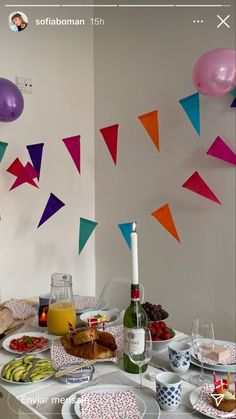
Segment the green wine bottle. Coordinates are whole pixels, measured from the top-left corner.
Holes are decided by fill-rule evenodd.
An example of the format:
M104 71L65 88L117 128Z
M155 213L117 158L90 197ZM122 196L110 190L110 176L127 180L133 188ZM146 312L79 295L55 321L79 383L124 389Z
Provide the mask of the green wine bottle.
M139 367L131 361L127 353L127 349L129 346L129 341L130 339L134 340L137 345L139 344L139 339L138 328L147 327L148 321L147 316L143 308L140 303L140 293L138 284L131 284L131 304L127 309L124 315L123 323L124 329L124 370L130 373L139 373ZM142 372L146 371L147 365L142 366Z

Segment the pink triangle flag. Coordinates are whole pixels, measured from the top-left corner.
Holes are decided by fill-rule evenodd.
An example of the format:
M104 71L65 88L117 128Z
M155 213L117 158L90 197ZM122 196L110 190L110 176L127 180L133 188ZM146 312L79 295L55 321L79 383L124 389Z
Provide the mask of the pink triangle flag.
M24 166L22 166L22 168L17 178L14 183L11 187L10 190L12 190L24 183L29 183L34 186L38 188L37 184L32 180L40 175L38 173L30 163L29 162Z
M231 164L236 165L236 155L222 139L218 136L207 151L207 155L210 155L217 158L225 161Z
M117 157L117 148L118 134L118 130L119 124L117 124L103 128L100 129L100 131L105 141L110 153L115 165L116 165Z
M221 203L217 197L214 194L209 187L201 177L197 171L196 170L193 174L182 186L192 191L221 205Z
M80 135L76 135L78 136L74 136L66 138L62 140L67 148L72 158L79 173L80 173Z

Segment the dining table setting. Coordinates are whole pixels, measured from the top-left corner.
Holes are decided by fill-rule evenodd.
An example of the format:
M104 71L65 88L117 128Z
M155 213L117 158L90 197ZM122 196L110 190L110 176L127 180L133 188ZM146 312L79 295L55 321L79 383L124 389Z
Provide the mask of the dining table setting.
M52 293L33 298L20 299L12 298L1 305L1 310L10 311L12 321L8 320L6 330L0 329L0 380L1 408L7 418L16 418L22 412L27 417L75 419L73 418L104 419L112 417L121 419L158 418L235 418L235 399L236 385L235 381L236 351L234 343L216 339L212 324L202 324L202 319L195 319L192 324L192 330L187 334L167 326L170 322L170 313L159 305L147 302L142 305L148 317L148 326L145 330L142 357L130 347L127 352L130 360L138 366L139 374L130 373L124 370L124 312L110 306L108 302L93 296L70 295L73 300L73 311L66 305L54 307L50 319L50 306L57 303L56 294L52 300ZM230 401L233 409L228 411L219 410L212 397L215 392L218 396L224 392L231 396ZM152 315L156 312L161 319L154 321Z

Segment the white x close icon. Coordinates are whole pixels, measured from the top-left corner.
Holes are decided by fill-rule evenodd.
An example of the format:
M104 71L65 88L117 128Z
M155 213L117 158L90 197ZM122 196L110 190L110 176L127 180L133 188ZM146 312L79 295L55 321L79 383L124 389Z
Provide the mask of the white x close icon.
M226 27L230 28L230 25L225 21L231 16L229 15L224 18L220 17L222 16L217 15L218 19L219 18L221 22L218 24L217 28L218 28L222 25L224 24Z

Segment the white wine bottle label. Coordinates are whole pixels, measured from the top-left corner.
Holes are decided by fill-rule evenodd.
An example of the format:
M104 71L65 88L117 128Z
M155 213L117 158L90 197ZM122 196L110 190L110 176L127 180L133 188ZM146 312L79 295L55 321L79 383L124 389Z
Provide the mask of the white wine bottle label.
M131 354L137 355L143 353L145 349L145 333L144 329L142 329L128 328L124 327L124 351L126 355Z

